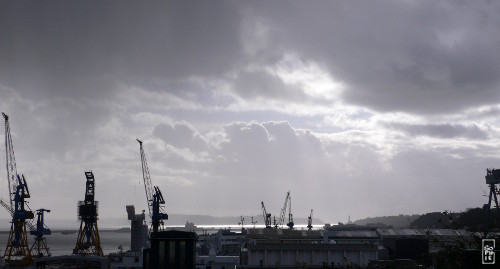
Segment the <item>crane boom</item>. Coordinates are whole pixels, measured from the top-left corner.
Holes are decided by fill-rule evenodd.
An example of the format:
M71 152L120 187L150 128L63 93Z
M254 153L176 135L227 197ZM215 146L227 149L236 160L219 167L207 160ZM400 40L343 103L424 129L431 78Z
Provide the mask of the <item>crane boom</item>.
M5 120L5 139L6 157L6 161L7 175L9 187L9 193L10 207L12 208L14 207L13 203L15 194L17 189L17 169L12 139L10 130L9 121L9 116L2 112L2 114Z
M153 188L149 171L145 154L143 147L143 143L140 139L136 139L140 145L140 152L141 156L142 168L144 184L146 195L149 213L149 218L153 217L152 216L153 198Z

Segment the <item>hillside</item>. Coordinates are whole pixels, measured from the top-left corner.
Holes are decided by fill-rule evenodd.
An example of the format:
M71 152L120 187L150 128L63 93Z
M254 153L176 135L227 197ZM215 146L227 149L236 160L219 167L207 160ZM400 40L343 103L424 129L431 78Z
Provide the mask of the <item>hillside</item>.
M411 223L421 216L419 215L405 215L399 214L401 215L395 216L394 216L371 217L354 221L353 223L359 225L378 224L382 224L396 228L409 228Z

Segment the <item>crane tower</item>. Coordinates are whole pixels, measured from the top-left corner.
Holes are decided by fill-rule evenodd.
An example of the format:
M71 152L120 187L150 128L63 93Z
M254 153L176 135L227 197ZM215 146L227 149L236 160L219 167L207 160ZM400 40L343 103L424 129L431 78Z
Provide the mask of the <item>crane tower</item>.
M73 251L73 254L103 256L103 252L100 243L100 238L97 225L98 213L98 201L95 201L95 180L92 172L85 172L86 180L86 189L84 201L78 201L78 216L81 221L79 232L78 234L76 246Z

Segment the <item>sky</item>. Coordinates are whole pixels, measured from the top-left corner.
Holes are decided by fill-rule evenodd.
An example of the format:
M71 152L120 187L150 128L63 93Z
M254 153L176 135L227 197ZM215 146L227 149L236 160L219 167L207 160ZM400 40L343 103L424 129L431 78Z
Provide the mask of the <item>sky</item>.
M314 216L331 223L376 216L422 213L447 210L459 212L486 203L485 168L500 167L500 3L495 1L457 1L453 0L312 1L111 1L0 1L0 110L9 115L18 171L26 176L31 193L30 208L51 208L50 218L76 220L76 201L84 199L85 171L93 171L96 181L96 197L101 218L126 218L125 206L131 204L138 210L147 208L137 138L143 141L153 185L158 185L166 199L166 213L210 215L217 216L261 215L261 200L271 214L278 215L287 191L291 191L293 215L304 217L314 208ZM0 198L8 198L5 165L0 165ZM5 154L0 154L0 161L5 164ZM0 217L9 216L2 210Z

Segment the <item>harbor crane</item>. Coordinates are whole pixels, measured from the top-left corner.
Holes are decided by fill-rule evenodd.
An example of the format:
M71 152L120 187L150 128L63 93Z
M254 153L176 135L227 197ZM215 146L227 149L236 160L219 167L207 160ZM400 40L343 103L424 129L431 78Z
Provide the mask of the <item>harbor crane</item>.
M294 224L293 219L293 215L291 212L291 200L290 191L288 191L286 195L285 201L280 213L280 217L277 224L275 225L276 229L278 226L282 228L285 221L285 216L287 211L287 207L289 209L288 213L289 217L289 221L287 224L287 226L291 229L293 229ZM290 203L290 207L289 205Z
M24 266L31 265L33 261L30 249L27 241L26 224L26 220L35 218L32 211L26 209L27 205L26 199L31 197L30 196L29 190L24 176L21 177L17 175L16 191L14 197L14 212L12 216L11 228L7 245L4 255L7 263L13 266Z
M308 224L307 226L308 230L312 230L312 226L313 228L312 224L313 210L312 208L309 216L308 219Z
M143 177L144 184L150 219L152 220L152 228L153 232L157 232L160 225L163 225L163 220L168 220L168 214L162 212L162 206L165 202L162 194L160 190L157 186L153 186L152 184L146 157L142 140L136 139L140 146L140 151L142 167Z
M13 145L9 122L9 116L2 112L2 116L4 117L5 123L5 137L6 159L7 177L8 181L9 193L10 207L13 208L14 206L14 197L17 190L17 167L15 158Z
M98 201L95 201L95 180L92 172L85 172L86 180L86 189L84 201L78 201L78 216L81 221L80 227L75 248L73 250L73 254L88 255L104 256L100 243L100 238L97 225L98 213Z
M291 196L289 196L289 200L288 215L289 219L287 225L290 229L293 229L294 226L293 215L291 212L292 205L291 200Z
M45 225L44 220L44 212L50 213L50 210L41 208L37 210L37 225L35 230L30 230L30 234L35 236L35 241L31 247L31 251L35 256L40 257L47 256L51 256L49 249L47 246L46 237L45 239L44 235L51 235L51 230Z
M17 173L17 168L14 151L12 139L9 122L9 116L2 112L5 122L5 138L6 160L6 166L8 183L9 199L9 204L2 201L1 205L8 210L12 217L11 227L8 241L4 254L7 264L14 266L24 266L32 264L33 261L27 239L26 226L30 224L26 221L35 217L31 210L26 210L25 207L28 207L26 199L30 197L29 190L24 175L20 177Z
M267 213L263 200L262 202L261 200L261 204L263 213L263 217L265 225L265 228L271 228L271 214L269 213Z

